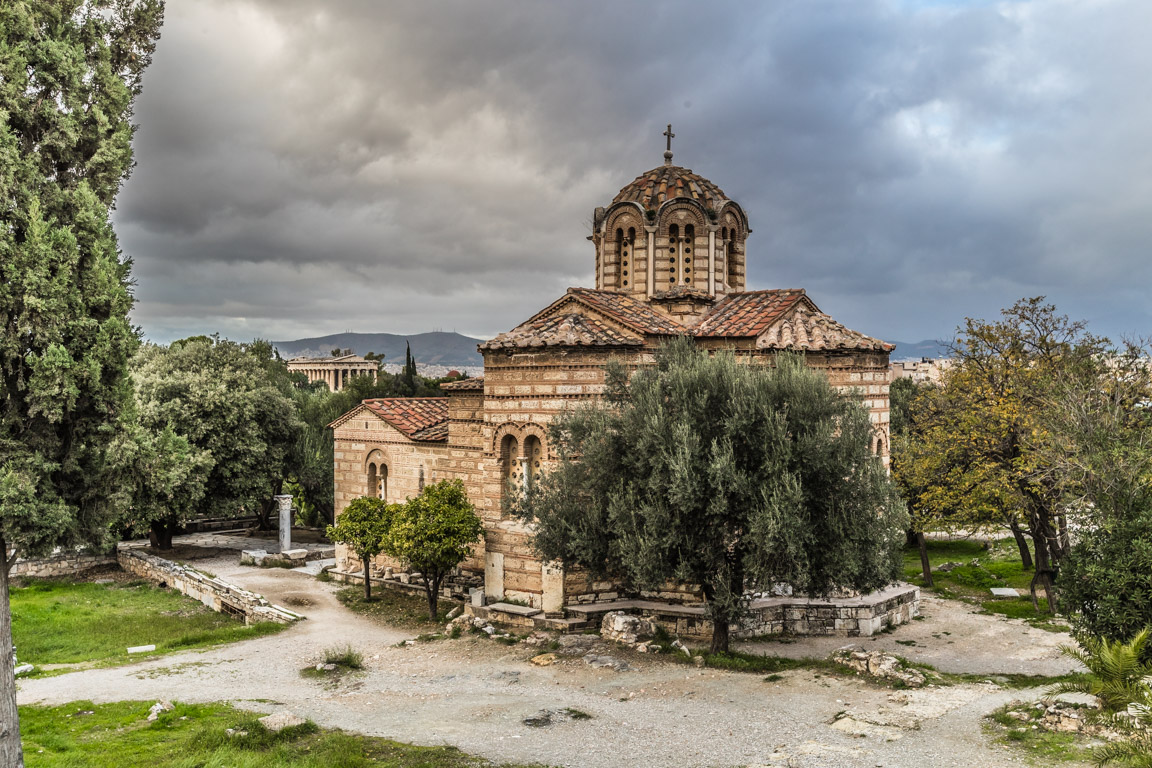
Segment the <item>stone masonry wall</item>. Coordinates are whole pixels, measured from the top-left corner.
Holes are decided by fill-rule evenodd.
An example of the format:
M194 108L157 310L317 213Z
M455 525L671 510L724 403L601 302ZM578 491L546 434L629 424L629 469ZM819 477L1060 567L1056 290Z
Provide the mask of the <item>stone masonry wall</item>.
M118 561L124 570L164 586L170 587L200 602L215 611L242 618L246 624L264 621L288 624L304 617L279 606L271 604L260 595L250 592L230 583L195 570L138 550L123 549L118 552Z
M117 559L114 554L104 555L94 555L80 550L65 554L59 554L47 558L31 559L18 559L10 573L10 577L54 578L72 576L99 567L117 564Z

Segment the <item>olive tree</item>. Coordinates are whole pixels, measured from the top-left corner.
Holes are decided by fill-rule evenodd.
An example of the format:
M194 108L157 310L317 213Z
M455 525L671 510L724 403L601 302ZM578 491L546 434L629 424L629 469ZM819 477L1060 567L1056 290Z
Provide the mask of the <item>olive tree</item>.
M730 351L709 355L688 339L678 339L659 349L655 365L642 368L629 377L621 364L610 367L606 397L565 414L551 427L551 441L560 463L522 496L513 497L508 511L535 524L534 543L543 558L586 569L601 577L621 580L632 589L655 588L671 579L701 585L713 626L712 651L728 651L730 626L746 611L747 594L785 581L800 591L819 596L841 587L872 591L897 579L907 515L878 456L873 455L874 431L867 412L856 398L839 394L798 356L780 355L769 365L740 363Z

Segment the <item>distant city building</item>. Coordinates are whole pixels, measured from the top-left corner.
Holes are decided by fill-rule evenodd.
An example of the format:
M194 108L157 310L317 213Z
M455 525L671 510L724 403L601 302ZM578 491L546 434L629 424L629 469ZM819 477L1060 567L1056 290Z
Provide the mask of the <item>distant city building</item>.
M953 361L949 358L922 358L918 361L896 361L890 363L891 380L903 378L909 378L918 383L926 383L939 384L945 370L952 365Z
M356 355L351 354L335 357L301 357L287 360L288 371L304 373L310 382L322 381L333 391L341 391L352 376L370 376L375 380L378 369L377 363Z

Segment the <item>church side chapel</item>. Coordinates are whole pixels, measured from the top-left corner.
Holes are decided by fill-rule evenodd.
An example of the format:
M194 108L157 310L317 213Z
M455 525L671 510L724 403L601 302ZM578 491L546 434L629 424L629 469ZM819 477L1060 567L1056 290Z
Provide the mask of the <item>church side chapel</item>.
M798 352L834 386L861 399L875 428L874 452L887 465L889 446L889 355L892 345L847 328L823 312L803 289L746 290L747 243L752 232L746 212L714 183L673 162L670 125L663 164L640 175L621 189L607 206L595 208L590 238L595 250L595 288L574 288L519 325L478 346L484 358L484 376L443 385L444 397L367 400L334 422L336 515L353 499L367 494L396 502L418 493L425 483L459 477L484 523L484 540L462 566L456 594L477 587L468 610L506 624L571 630L593 625L604 612L623 608L645 612L685 635L709 634L698 586L669 584L662 591L625 594L615 583L597 581L541 561L531 547L530 532L521 521L501 517L502 494L534 481L553 459L547 436L547 424L563 410L603 392L606 365L611 358L629 365L647 365L663 340L690 335L702 348L735 350L738 355L766 360L783 349ZM784 595L753 600L751 621L741 632L755 634L778 632L865 635L915 616L919 593L915 587L901 584L875 594L820 602ZM335 575L348 581L357 581L363 568L349 548L338 546ZM381 555L372 568L382 578L408 579L397 563Z

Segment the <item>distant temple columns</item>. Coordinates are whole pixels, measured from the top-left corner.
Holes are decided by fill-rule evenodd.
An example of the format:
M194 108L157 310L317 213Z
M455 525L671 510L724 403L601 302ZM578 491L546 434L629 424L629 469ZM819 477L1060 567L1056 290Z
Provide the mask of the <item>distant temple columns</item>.
M304 373L310 382L322 381L331 391L339 391L345 388L353 376L371 376L375 381L378 371L378 363L356 355L347 355L336 357L323 357L313 358L301 357L287 360L288 371Z

